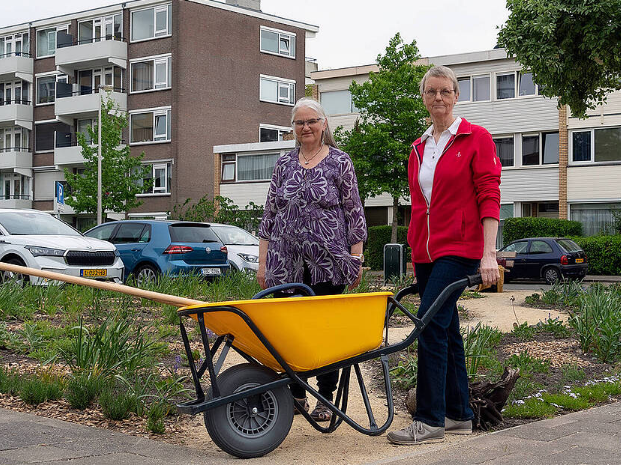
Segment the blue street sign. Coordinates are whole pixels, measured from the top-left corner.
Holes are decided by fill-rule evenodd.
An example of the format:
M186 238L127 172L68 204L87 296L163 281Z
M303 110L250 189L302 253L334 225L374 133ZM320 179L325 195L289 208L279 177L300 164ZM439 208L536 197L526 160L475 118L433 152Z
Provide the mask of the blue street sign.
M56 184L56 199L58 204L60 205L64 205L64 187L62 183L57 181Z

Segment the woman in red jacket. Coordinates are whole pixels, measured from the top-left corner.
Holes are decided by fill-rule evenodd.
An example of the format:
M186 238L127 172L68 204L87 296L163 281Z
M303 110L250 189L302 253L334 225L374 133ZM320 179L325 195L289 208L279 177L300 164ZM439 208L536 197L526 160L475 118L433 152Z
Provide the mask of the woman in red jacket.
M491 135L483 128L453 115L453 108L458 99L459 89L457 78L452 70L442 65L430 69L423 78L420 85L421 94L433 124L414 144L409 160L408 174L411 198L411 217L408 238L421 298L421 303L418 314L422 316L445 287L455 281L479 271L485 284L495 283L500 278L495 253L495 247L500 205L500 183L501 167ZM398 444L416 444L443 440L445 433L469 434L472 430L473 413L469 405L468 377L456 303L464 289L455 292L433 318L418 340L417 409L413 423L403 430L390 432L387 437L392 442Z

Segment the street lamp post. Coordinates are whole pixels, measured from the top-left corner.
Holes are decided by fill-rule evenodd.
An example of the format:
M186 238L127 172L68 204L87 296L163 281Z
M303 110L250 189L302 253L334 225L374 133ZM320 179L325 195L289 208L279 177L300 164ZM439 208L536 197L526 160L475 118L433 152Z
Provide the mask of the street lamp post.
M98 146L97 169L97 224L99 225L103 223L102 216L102 149L101 145L102 129L102 119L101 108L102 104L101 91L104 86L99 86L98 89L99 97L98 122Z

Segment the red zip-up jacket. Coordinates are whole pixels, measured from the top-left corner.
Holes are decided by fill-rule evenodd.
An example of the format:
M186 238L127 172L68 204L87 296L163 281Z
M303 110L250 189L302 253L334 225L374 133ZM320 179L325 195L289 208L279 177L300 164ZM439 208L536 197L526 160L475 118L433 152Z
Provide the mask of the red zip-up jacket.
M408 175L411 198L411 218L408 233L408 242L412 250L412 263L430 263L441 257L451 255L473 259L482 259L484 242L482 220L487 217L499 219L501 163L496 154L495 145L489 132L482 127L470 123L462 118L456 135L451 137L437 163L434 175L431 199L429 204L424 196L419 181L419 174L423 157L425 144L420 138L415 141L409 158Z

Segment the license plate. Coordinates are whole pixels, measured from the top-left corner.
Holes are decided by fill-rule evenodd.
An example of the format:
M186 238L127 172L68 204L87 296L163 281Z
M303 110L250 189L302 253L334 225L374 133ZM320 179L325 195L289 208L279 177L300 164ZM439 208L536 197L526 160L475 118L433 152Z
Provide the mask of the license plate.
M583 263L584 261L584 259L582 258L577 258L575 261L575 263Z
M218 276L222 273L221 272L220 268L202 268L201 271L202 275L209 276Z
M105 269L83 269L81 270L80 271L80 276L87 278L100 277L106 277L107 275L107 270Z

